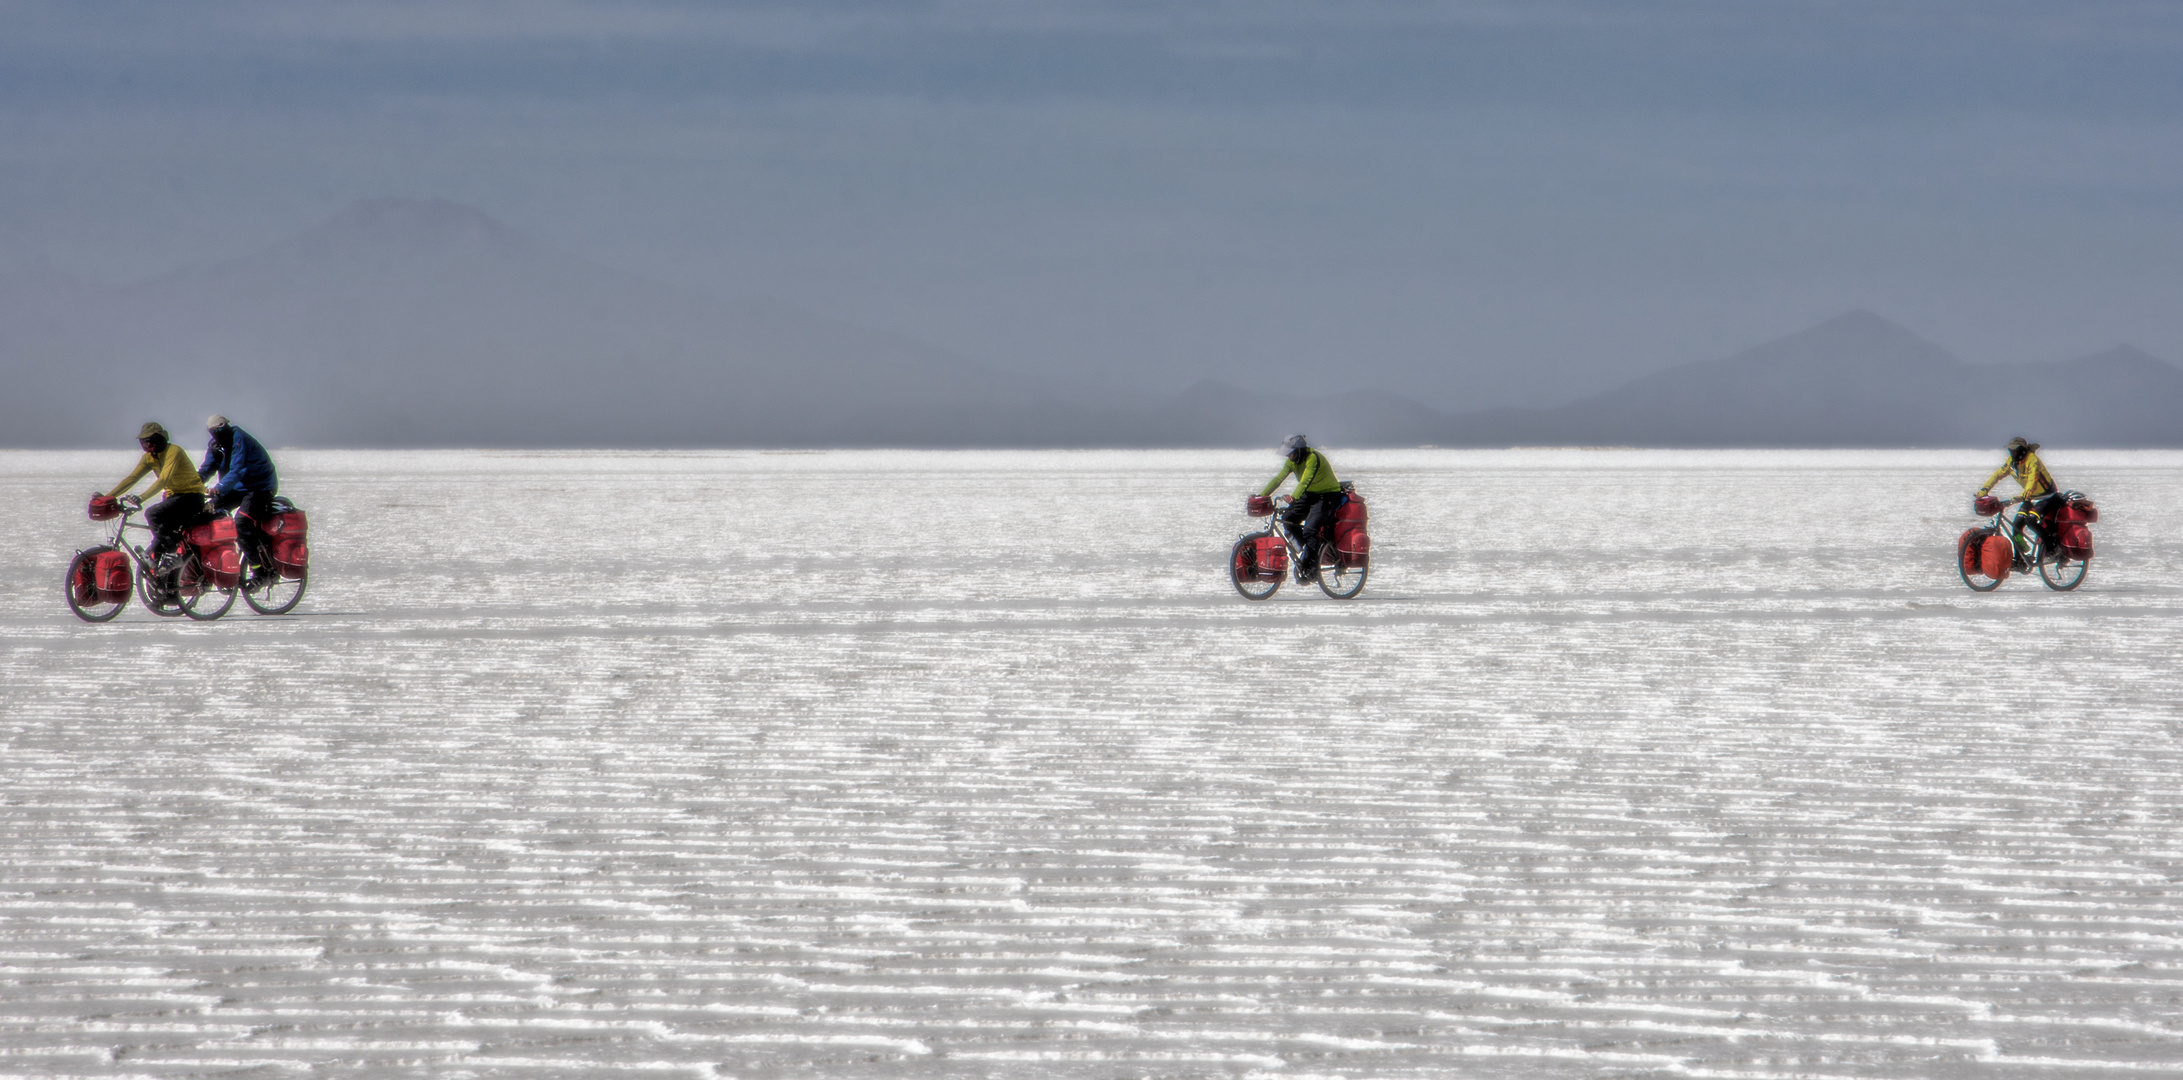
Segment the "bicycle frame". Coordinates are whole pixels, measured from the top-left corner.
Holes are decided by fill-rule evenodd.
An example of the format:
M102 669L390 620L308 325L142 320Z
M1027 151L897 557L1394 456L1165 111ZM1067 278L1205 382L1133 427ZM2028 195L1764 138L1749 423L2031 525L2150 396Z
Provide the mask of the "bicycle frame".
M1284 540L1291 568L1302 565L1303 542L1283 516L1285 512L1294 502L1293 498L1282 496L1277 502L1266 529L1261 535L1278 535Z
M121 504L123 512L115 524L108 546L129 553L139 575L153 573L155 562L144 546L132 546L126 542L127 529L136 529L149 533L156 532L147 522L138 522L130 520L142 510L141 502L131 496Z

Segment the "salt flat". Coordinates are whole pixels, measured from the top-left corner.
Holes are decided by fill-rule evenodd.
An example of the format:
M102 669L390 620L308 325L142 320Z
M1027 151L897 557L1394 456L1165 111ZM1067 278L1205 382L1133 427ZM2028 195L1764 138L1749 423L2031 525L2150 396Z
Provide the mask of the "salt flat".
M1946 562L1972 489L1999 453L1332 452L1371 499L1377 565L1363 598L1343 604L1297 589L1248 605L1219 576L1244 498L1279 464L1273 453L281 453L289 493L313 515L313 584L296 616L192 624L133 610L103 627L73 619L59 593L67 555L98 537L80 504L131 464L115 454L0 453L12 497L0 582L0 1073L170 1076L251 1073L867 1076L2061 1077L2183 1073L2183 453L2050 453L2060 480L2099 499L2098 561L2073 595L2017 578L1985 597L1965 591Z

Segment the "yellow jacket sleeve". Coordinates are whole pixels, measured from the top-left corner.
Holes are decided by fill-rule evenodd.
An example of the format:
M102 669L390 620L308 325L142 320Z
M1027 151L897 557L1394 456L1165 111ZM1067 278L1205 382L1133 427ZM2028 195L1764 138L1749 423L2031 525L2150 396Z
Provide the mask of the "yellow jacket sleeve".
M1263 496L1271 494L1285 478L1289 476L1296 468L1294 463L1285 459L1284 464L1280 472L1262 488L1258 495Z
M170 444L156 460L147 453L137 467L108 497L116 496L128 490L145 473L154 474L154 481L143 494L143 499L148 499L163 490L171 494L203 494L205 489L187 453L177 446Z
M119 485L107 493L107 497L112 498L117 497L128 491L139 479L154 470L156 463L150 453L144 453L136 466Z

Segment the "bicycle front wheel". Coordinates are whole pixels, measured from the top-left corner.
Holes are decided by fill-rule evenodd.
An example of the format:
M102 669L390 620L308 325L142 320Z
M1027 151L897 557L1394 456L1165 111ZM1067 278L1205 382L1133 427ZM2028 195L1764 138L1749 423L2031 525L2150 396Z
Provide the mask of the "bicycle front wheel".
M218 589L193 550L185 558L184 565L177 575L179 581L186 583L180 590L179 602L184 614L196 621L210 621L220 618L233 606L237 589Z
M2001 580L1986 576L1977 566L1977 554L1975 550L1967 553L1965 548L1973 548L1984 543L1986 536L1991 535L1991 530L1975 529L1967 532L1960 540L1956 552L1956 561L1960 576L1968 588L1981 592L1991 592L2001 584Z
M96 560L100 554L117 549L103 545L80 553L71 561L64 579L64 592L71 610L80 618L89 622L103 622L112 620L127 606L127 592L121 592L119 600L105 601L95 586Z
M1279 575L1273 575L1270 580L1259 577L1256 558L1256 545L1257 535L1240 538L1232 549L1229 564L1230 581L1238 593L1248 600L1258 601L1270 598L1278 591L1282 583Z

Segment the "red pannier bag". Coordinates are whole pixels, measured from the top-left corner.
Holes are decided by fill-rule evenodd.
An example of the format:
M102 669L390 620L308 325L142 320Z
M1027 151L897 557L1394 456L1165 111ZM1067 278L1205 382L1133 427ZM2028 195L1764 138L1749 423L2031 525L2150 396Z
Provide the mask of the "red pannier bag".
M2008 577L2013 565L2014 556L2011 541L2005 536L1995 534L1986 536L1981 545L1980 571L1984 576L1999 581Z
M2064 524L2073 523L2093 524L2098 522L2098 512L2095 504L2081 496L2073 496L2063 506L2057 514L2057 521Z
M2080 560L2088 560L2094 555L2091 531L2088 526L2080 521L2073 521L2061 526L2061 541L2065 555L2070 558Z
M1337 531L1336 550L1339 562L1343 567L1353 568L1365 565L1368 560L1370 542L1367 530L1360 526Z
M236 523L232 518L224 517L188 530L188 540L195 548L213 586L219 589L232 589L238 587L240 581L241 561L237 540Z
M1259 580L1276 581L1282 580L1289 568L1288 554L1285 542L1279 536L1263 536L1255 540L1257 576Z
M1963 573L1968 576L1982 574L1982 541L1987 532L1982 529L1968 529L1959 537L1958 548Z
M1247 499L1247 513L1253 517L1262 517L1271 515L1274 511L1271 497L1260 495L1253 495Z
M107 603L127 601L132 593L132 581L129 556L117 549L100 552L95 561L94 576L96 590L101 601Z
M86 606L101 603L97 581L96 559L87 561L79 560L72 564L72 575L68 583L70 595L75 604Z
M299 510L290 510L275 514L259 525L270 540L271 557L282 576L289 579L302 578L308 565L307 522L305 514Z
M232 518L222 517L205 524L191 528L187 534L189 542L200 549L212 548L222 544L233 544L237 539L236 523Z
M90 500L87 512L90 519L96 521L111 520L123 513L118 500L104 495L93 495Z
M1336 553L1342 565L1348 567L1362 565L1366 560L1370 543L1367 530L1368 510L1361 497L1351 493L1337 512L1334 528Z

